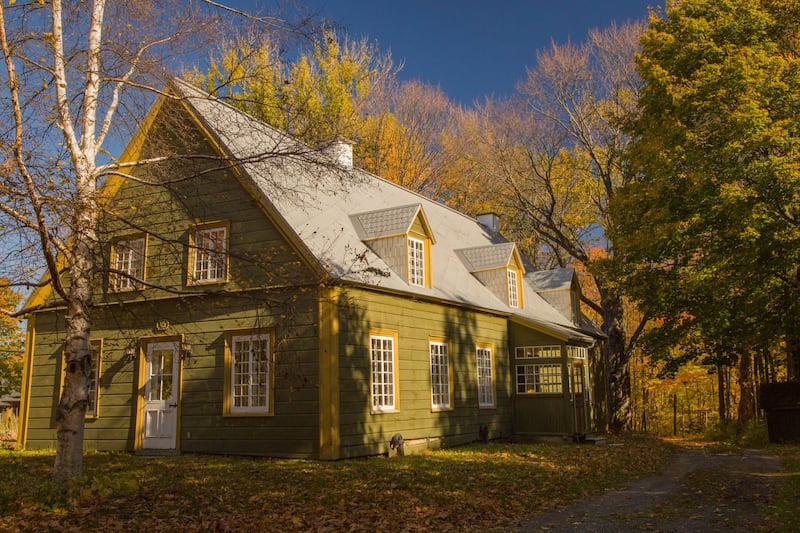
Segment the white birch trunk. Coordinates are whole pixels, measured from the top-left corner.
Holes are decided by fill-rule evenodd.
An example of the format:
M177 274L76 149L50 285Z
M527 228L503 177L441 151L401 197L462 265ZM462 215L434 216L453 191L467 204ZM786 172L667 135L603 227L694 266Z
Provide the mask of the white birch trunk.
M99 90L99 60L105 0L96 0L93 4L87 44L87 69L83 93L80 142L76 135L73 117L69 108L63 49L63 32L60 0L52 0L54 64L57 108L60 126L71 157L75 174L76 192L70 252L69 283L65 324L66 338L64 384L56 415L57 429L57 444L54 475L59 480L82 476L82 468L85 415L88 403L88 385L92 370L90 338L95 270L96 228L98 218L94 172L96 167L97 141L95 137Z

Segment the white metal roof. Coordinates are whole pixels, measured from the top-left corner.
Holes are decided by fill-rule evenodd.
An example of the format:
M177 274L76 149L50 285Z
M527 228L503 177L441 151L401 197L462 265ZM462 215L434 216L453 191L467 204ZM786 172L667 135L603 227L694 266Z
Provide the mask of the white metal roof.
M336 168L330 159L307 145L182 82L176 82L176 88L225 150L236 159L262 196L328 273L332 278L484 309L544 328L558 336L580 342L592 342L594 331L575 325L541 298L529 282L524 283L524 309L510 308L470 273L471 263L497 263L497 253L506 257L506 265L514 244L496 246L496 238L474 219L412 191L356 168ZM394 271L364 243L365 239L385 235L399 229L404 233L420 208L436 238L431 248L432 288L411 285ZM465 249L481 251L472 254L465 264Z

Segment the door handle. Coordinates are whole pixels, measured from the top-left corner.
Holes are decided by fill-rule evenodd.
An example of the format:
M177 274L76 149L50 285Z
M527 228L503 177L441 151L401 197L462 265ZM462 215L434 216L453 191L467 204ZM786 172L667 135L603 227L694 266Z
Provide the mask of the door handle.
M167 407L173 408L171 407L177 407L177 402L171 402L167 404Z

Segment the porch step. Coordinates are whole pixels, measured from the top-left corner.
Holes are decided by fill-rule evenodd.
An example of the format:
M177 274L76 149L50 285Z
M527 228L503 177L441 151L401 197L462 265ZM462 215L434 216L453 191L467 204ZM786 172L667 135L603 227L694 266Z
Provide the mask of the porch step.
M176 456L180 455L180 451L175 449L139 449L134 452L134 455L138 456L151 457L161 457Z
M607 445L606 437L592 434L588 434L584 439L584 442L588 444L601 445Z

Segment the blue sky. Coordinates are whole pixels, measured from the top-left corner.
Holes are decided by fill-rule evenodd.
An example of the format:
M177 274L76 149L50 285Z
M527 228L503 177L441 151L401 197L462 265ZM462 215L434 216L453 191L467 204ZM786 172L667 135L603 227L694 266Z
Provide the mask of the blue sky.
M455 101L466 104L490 95L503 96L513 93L516 82L525 77L525 66L534 66L536 51L549 47L551 41L564 42L569 39L576 43L582 42L590 29L608 27L613 20L618 23L646 18L649 6L663 5L663 0L307 0L306 5L319 10L322 15L343 25L352 37L367 36L378 43L382 51L391 51L396 62L404 62L401 79L417 79L440 87Z

